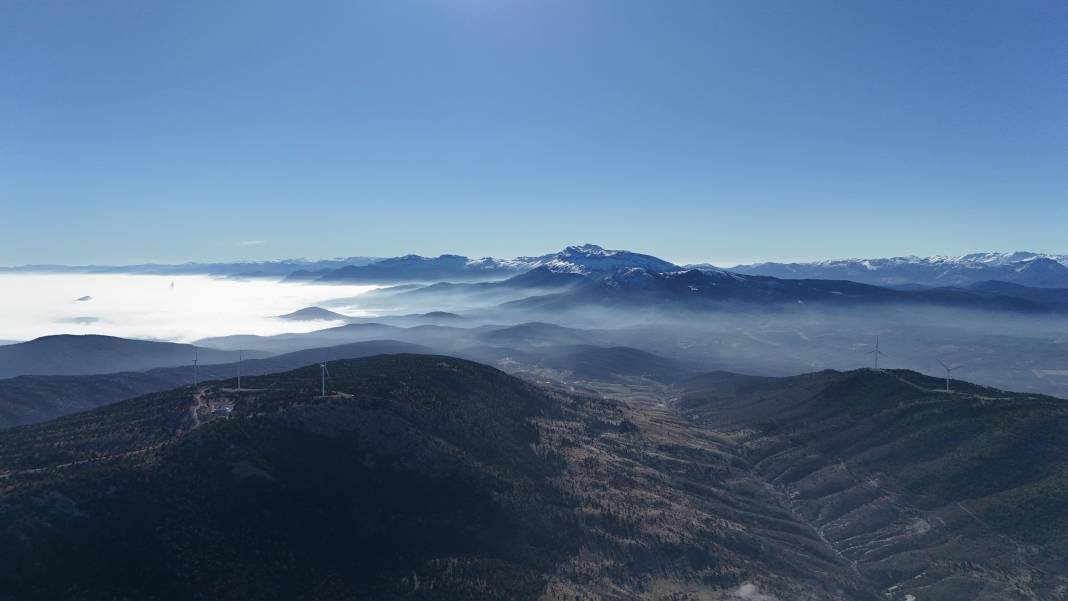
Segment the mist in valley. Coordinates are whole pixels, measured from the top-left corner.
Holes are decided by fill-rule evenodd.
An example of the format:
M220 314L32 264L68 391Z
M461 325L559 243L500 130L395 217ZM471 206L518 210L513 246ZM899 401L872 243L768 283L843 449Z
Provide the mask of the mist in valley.
M0 601L1068 601L1068 257L1066 252L1068 4L1055 2L536 2L452 0L385 2L8 2L1 4L0 267Z
M878 340L882 354L878 367L908 369L939 377L945 373L940 361L954 368L952 377L1010 390L1068 396L1068 316L963 309L916 304L873 303L859 308L810 304L755 305L751 303L721 303L696 309L681 304L633 307L579 305L563 310L526 309L512 300L559 293L559 289L515 289L495 283L380 288L356 299L326 300L321 306L341 309L357 300L376 316L353 316L345 326L319 321L323 329L263 338L243 337L201 340L203 344L225 348L247 347L276 352L366 340L391 339L423 345L439 351L486 360L503 368L538 361L535 357L574 345L635 348L681 364L684 372L722 370L758 375L783 376L828 369L845 370L876 366L872 352Z

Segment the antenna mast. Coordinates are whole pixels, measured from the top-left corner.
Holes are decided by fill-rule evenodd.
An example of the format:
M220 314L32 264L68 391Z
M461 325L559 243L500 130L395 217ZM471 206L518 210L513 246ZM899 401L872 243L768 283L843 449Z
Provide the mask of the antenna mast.
M874 356L874 369L879 370L879 357L881 356L886 357L886 354L881 351L879 347L879 338L877 335L874 350L868 352Z

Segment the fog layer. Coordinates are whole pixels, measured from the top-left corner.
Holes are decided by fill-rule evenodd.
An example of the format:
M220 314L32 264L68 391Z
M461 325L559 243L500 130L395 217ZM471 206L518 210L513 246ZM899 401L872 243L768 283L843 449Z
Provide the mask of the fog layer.
M200 276L169 276L110 274L0 274L0 340L27 340L50 334L101 334L132 338L156 339L185 342L209 336L243 333L269 335L287 331L305 331L324 327L324 323L297 323L280 320L273 317L343 295L350 299L343 308L346 314L365 315L358 302L359 296L377 287L369 285L301 285L262 280L241 281Z

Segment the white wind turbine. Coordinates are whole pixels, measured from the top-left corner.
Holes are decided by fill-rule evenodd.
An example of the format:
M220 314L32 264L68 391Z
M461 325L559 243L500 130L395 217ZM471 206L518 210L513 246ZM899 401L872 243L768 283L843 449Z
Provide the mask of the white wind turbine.
M329 375L326 362L320 363L321 373L321 396L326 398L326 388L325 390L326 379Z
M874 349L867 353L873 355L874 359L874 369L879 369L878 365L880 356L886 357L886 354L881 351L879 345L879 338L877 335L875 344Z
M958 364L951 367L945 363L940 359L937 360L942 366L945 370L946 374L945 378L946 384L946 391L950 393L950 382L951 372L952 372L964 366Z

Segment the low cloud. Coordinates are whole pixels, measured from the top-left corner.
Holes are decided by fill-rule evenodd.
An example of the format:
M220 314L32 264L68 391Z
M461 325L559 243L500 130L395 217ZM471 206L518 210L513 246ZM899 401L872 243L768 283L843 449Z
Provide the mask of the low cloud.
M770 594L762 593L755 584L745 583L740 586L734 594L734 598L749 601L779 601L778 597Z
M89 325L97 323L101 321L98 317L88 316L76 316L78 317L73 317L58 319L57 322L64 323L82 325Z
M264 244L267 242L264 240L248 240L244 241L238 241L237 245L242 247L255 246Z

